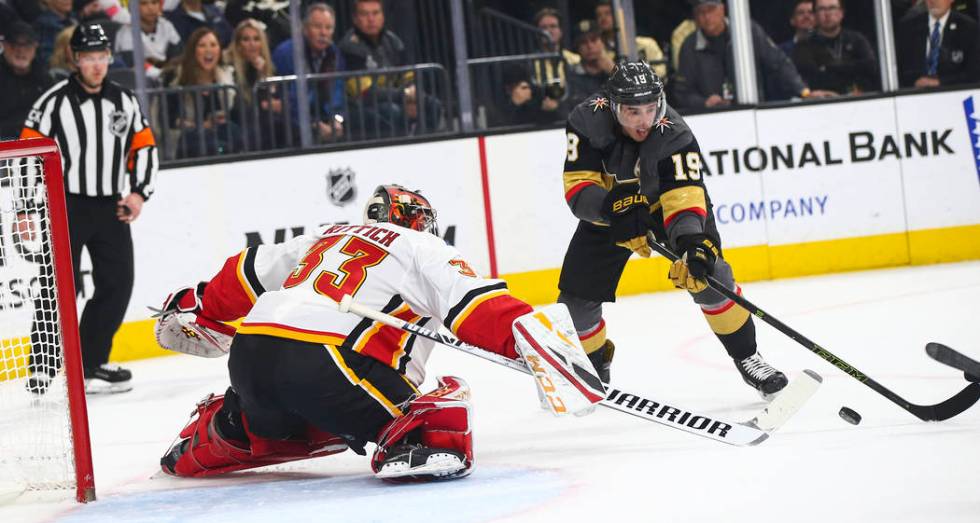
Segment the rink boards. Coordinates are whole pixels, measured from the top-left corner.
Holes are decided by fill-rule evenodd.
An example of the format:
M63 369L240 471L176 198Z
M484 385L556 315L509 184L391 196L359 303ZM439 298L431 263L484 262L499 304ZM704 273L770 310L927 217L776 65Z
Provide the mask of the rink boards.
M804 106L737 111L688 117L704 154L705 178L727 256L742 281L910 264L920 264L980 258L980 136L977 131L980 89ZM154 195L133 227L136 252L136 283L126 322L116 339L112 359L123 360L161 354L153 342L148 305L158 305L172 288L212 277L225 259L249 245L278 242L313 230L322 223L360 221L363 203L378 184L392 182L423 190L438 209L441 234L457 246L479 272L503 276L517 295L537 304L553 300L564 251L576 224L563 199L562 168L567 142L562 129L162 170ZM0 292L0 323L5 339L26 335L30 307L10 305L17 296L5 291L12 283L29 281L37 274L31 263L8 263ZM664 260L632 260L621 283L620 294L668 289ZM4 226L2 241L12 245L11 229ZM91 278L85 275L85 292L90 291Z

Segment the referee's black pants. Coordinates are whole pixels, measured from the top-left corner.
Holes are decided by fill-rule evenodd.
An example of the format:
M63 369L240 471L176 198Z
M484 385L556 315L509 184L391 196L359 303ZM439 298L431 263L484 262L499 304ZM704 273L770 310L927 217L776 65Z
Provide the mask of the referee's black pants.
M79 321L79 330L83 369L91 369L108 362L113 337L121 324L131 296L134 280L134 257L130 225L119 220L116 215L117 199L113 197L90 197L68 194L66 199L70 242L76 292L81 293L82 280L79 266L82 248L87 248L92 266L93 289ZM32 368L35 373L44 372L53 375L62 364L57 343L51 333L58 331L54 325L53 298L47 291L53 288L50 272L50 264L41 263L41 292L35 300L34 319L31 330L32 350Z

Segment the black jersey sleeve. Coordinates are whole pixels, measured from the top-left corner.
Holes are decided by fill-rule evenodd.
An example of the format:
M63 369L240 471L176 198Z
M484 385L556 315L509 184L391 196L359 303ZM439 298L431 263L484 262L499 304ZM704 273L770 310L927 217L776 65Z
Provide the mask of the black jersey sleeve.
M567 148L563 176L565 199L573 214L580 219L592 222L605 222L600 214L601 204L608 190L612 185L612 178L604 173L601 151L594 146L585 133L581 132L570 123L566 127Z
M706 193L702 175L700 147L693 137L687 144L664 156L657 164L658 179L661 188L659 202L662 208L664 225L672 245L679 236L703 232L705 219L707 215Z

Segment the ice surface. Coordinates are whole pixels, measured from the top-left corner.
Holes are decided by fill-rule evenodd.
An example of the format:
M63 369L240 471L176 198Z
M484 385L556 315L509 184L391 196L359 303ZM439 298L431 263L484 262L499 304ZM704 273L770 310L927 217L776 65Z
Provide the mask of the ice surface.
M473 390L476 469L470 478L441 484L390 486L371 478L367 458L350 453L207 480L183 480L157 475L157 460L186 421L196 401L209 392L222 392L228 383L224 361L178 356L133 363L135 390L128 394L89 398L98 502L86 505L21 501L0 509L0 521L147 522L387 521L432 523L496 521L747 521L863 521L980 522L980 405L945 423L923 423L757 320L760 350L769 362L792 375L810 367L825 377L824 385L798 415L758 448L736 448L702 439L605 409L585 418L555 419L540 409L530 378L448 349L434 353L428 375L455 374L467 378ZM923 351L927 341L940 341L977 359L980 355L980 261L745 284L747 298L912 402L932 404L952 395L966 384L960 373L930 360ZM754 391L746 387L686 294L670 292L623 299L605 308L609 335L618 344L612 379L623 386L729 419L744 420L763 405ZM864 416L860 426L847 425L836 413L845 404Z

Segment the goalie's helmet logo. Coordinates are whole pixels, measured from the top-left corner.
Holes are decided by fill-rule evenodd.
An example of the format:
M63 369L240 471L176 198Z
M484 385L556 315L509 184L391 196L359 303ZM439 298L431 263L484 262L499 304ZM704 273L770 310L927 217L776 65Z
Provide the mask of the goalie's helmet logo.
M331 169L326 176L327 184L327 196L332 203L337 206L343 206L353 201L356 195L355 177L355 173L351 167Z
M116 110L110 113L108 120L109 131L115 136L122 138L126 136L128 128L128 118L125 112Z

